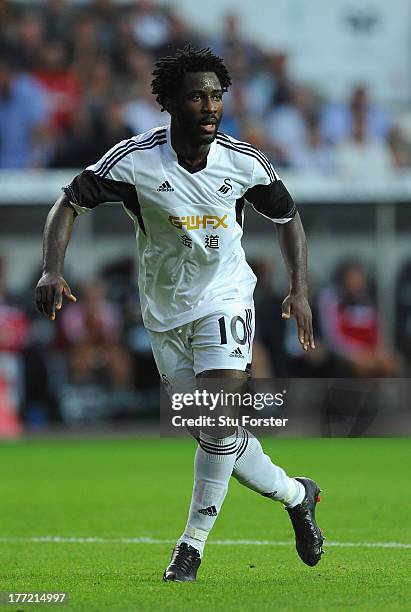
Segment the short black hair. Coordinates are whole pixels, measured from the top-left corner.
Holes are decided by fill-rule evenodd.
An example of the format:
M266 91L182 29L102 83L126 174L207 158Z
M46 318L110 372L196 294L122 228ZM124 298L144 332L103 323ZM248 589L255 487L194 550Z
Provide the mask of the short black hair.
M161 58L156 62L153 74L154 78L151 84L152 91L163 112L165 109L165 103L167 98L175 98L181 85L183 79L186 73L191 72L215 72L220 82L223 92L227 91L231 83L231 78L226 67L223 62L223 59L214 54L209 48L204 48L196 51L189 43L184 48L177 51L175 56L169 56Z

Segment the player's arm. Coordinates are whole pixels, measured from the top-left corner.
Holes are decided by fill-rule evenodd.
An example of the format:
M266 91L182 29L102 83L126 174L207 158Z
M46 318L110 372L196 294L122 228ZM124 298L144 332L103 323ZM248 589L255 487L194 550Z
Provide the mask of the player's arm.
M43 274L36 288L36 302L38 310L54 321L57 311L61 309L63 294L72 301L76 300L62 275L65 253L69 241L74 220L76 215L85 213L106 202L114 202L123 203L138 214L136 207L137 196L134 181L133 165L129 154L130 148L130 141L123 141L114 147L96 164L87 168L74 178L70 185L63 188L63 194L57 201L48 214L44 232L43 249Z
M276 225L283 257L288 271L290 282L290 290L282 305L284 319L294 316L297 323L299 341L305 350L315 348L313 334L311 309L308 302L307 273L307 246L304 230L294 202L290 194L281 180L276 174L270 165L267 173L268 159L265 165L256 164L253 177L257 184L247 190L244 196L260 214L272 220Z
M307 244L304 229L299 215L297 212L294 217L286 223L277 225L277 231L283 257L288 271L290 282L290 290L282 305L283 318L288 319L291 315L295 317L298 329L298 338L304 350L313 349L315 348L313 332L311 309L308 300L307 263Z
M43 236L43 262L42 275L36 287L35 298L38 310L54 321L56 310L61 310L63 295L75 303L76 299L62 275L63 271L65 252L71 236L72 228L76 214L66 194L62 194L48 213Z

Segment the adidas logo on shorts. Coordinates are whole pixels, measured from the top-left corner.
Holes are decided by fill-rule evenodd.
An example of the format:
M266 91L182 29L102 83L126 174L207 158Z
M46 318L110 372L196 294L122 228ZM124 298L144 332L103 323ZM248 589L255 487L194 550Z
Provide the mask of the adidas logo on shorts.
M242 353L240 348L238 347L228 356L232 357L244 359L244 355Z
M217 511L215 506L213 504L212 506L202 509L198 510L198 512L204 515L211 516L217 516Z

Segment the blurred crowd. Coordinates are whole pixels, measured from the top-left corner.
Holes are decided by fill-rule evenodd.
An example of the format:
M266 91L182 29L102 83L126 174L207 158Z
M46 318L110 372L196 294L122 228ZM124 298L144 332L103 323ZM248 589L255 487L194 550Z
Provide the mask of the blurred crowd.
M411 359L411 354L405 350L401 358L397 347L385 335L372 280L368 271L362 260L353 258L342 261L335 271L331 280L317 290L310 286L310 298L316 347L315 351L304 352L299 343L294 320L283 321L276 313L281 312L281 304L284 297L273 289L272 270L266 261L255 262L254 268L259 280L256 290L256 341L258 376L265 370L267 377L370 378L396 377L407 367L405 363Z
M12 295L7 291L5 258L0 258L0 434L5 411L19 412L23 420L31 427L40 427L51 422L75 423L150 417L157 414L159 402L159 377L152 355L148 335L142 323L134 260L123 259L102 268L98 276L78 288L70 282L72 290L78 299L77 303L65 302L55 321L51 322L35 310L33 292L37 277L27 289L27 293ZM256 260L251 264L258 278L256 293L256 333L253 352L253 376L259 378L375 379L408 376L411 370L411 264L405 267L398 279L397 305L401 324L397 331L397 340L385 337L371 275L361 260L352 259L341 261L331 281L318 288L311 287L311 301L315 334L316 351L304 352L299 344L294 320L284 321L281 317L281 304L285 294L277 285L274 265L264 260Z
M276 167L295 169L303 173L354 178L411 166L411 135L405 116L378 104L365 84L359 84L340 101L326 99L308 83L297 82L291 75L290 57L280 49L268 53L243 36L240 18L233 14L226 17L220 37L193 30L170 5L138 0L118 4L110 0L95 0L78 4L63 0L20 3L0 0L0 168L80 168L95 162L116 142L168 122L168 115L161 112L150 91L154 60L173 53L188 42L199 48L209 46L224 58L234 83L225 97L225 115L220 129L265 151ZM38 275L24 294L11 295L7 288L7 262L0 256L0 432L16 426L10 416L18 411L25 422L33 427L56 421L72 422L152 415L158 408L158 378L148 338L142 323L134 261L126 259L112 263L82 287L70 286L79 299L76 304L66 303L54 324L34 311L33 291ZM259 280L256 293L256 333L253 370L254 377L376 378L408 375L411 369L411 265L403 269L398 280L397 320L402 322L395 339L385 337L370 271L359 260L343 261L325 286L310 288L317 350L305 353L298 344L294 320L281 320L282 293L275 283L275 271L267 261L254 261L253 267Z
M45 0L41 2L15 3L9 0L0 0L0 168L44 168L83 167L94 162L110 147L121 140L168 122L168 115L161 112L150 91L151 74L155 58L171 54L188 42L197 47L209 46L225 59L234 83L225 97L225 114L221 130L264 150L276 166L324 175L336 173L352 179L368 172L378 173L411 166L411 133L407 119L376 103L366 85L359 84L346 94L346 100L328 101L308 83L297 82L290 74L290 58L280 48L271 52L263 51L256 41L248 41L242 33L240 18L236 14L226 15L221 36L213 38L209 33L194 31L170 4L161 4L148 0L133 0L119 4L109 0L98 0L77 4L64 0Z
M51 422L70 422L126 418L154 414L158 409L159 378L152 356L148 335L142 323L134 261L127 259L108 265L101 270L99 276L78 287L70 283L78 303L65 302L54 323L39 314L33 300L33 291L39 271L25 291L14 295L7 290L7 261L0 256L0 439L4 414L19 411L23 421L35 427Z

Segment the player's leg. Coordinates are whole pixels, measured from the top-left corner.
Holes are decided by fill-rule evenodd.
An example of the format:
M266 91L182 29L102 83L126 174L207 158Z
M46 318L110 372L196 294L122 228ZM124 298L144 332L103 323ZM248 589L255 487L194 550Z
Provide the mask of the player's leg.
M175 384L182 380L188 381L191 377L195 381L193 366L192 350L189 339L190 324L164 332L149 332L154 358L163 384L170 395L173 391ZM171 561L163 576L164 580L187 581L195 579L196 573L201 561L200 551L184 542L179 541L174 548Z
M248 373L252 350L254 310L252 305L228 304L224 310L196 321L194 325L192 342L195 372L198 380L203 382L203 388L210 390L215 386L215 392L220 390L241 393L249 375ZM200 527L201 551L219 513L228 489L228 484L234 468L238 447L237 433L238 429L236 425L222 427L213 427L200 432L196 457L195 483L189 517L184 535L185 538L192 527ZM236 414L227 412L227 408L220 407L220 414L226 416L237 416ZM213 516L202 515L203 509L213 508ZM217 416L217 410L213 410L213 415Z
M238 433L239 445L237 456L233 471L233 475L240 483L264 496L281 502L288 507L292 507L300 503L304 499L305 491L304 487L300 482L293 478L288 477L285 471L280 467L274 464L269 456L265 454L261 445L257 438L250 432L243 428L240 428Z
M198 439L198 446L196 451L194 467L194 483L192 497L187 522L178 544L184 543L198 550L202 558L206 541L224 502L236 458L237 448L237 429L235 425L222 428L214 428L200 431ZM239 388L238 383L245 379L247 375L243 371L229 370L216 370L204 372L198 376L199 388L207 388L207 384L203 385L201 380L210 377L214 379L223 379L222 385L225 386L229 380L230 389Z
M172 559L164 574L164 580L194 581L203 552L205 543L219 513L226 495L237 452L237 427L200 431L198 440L199 444L195 455L193 492L186 526L173 552ZM205 378L223 379L233 389L233 381L236 385L247 379L246 368L252 344L250 321L252 317L252 309L241 306L211 315L194 322L192 330L191 346L193 350L194 368L199 387L205 388Z
M323 552L322 547L324 539L316 521L315 514L316 505L319 500L320 489L315 482L307 478L290 478L283 469L272 462L269 456L265 454L259 441L251 433L244 430L242 444L237 452L237 457L233 471L233 476L242 484L266 497L283 503L290 517L295 532L297 553L304 562L312 567L317 564Z
M254 335L254 309L252 305L246 307L233 304L226 308L225 311L200 320L194 326L195 335L192 341L195 373L202 372L207 376L215 378L233 376L241 379L243 383L247 382L249 367L252 360L252 347ZM278 500L291 507L301 502L304 497L304 487L300 482L287 476L283 469L275 465L263 451L257 439L243 428L239 428L237 435L238 439L237 457L232 474L244 485L264 495Z
M310 565L317 563L321 556L323 539L315 520L315 507L318 495L318 487L309 479L290 478L283 469L272 462L271 458L265 454L260 443L254 435L240 427L237 433L237 452L232 475L242 484L266 497L283 503L290 515L297 538L297 549L301 558ZM254 308L239 309L234 306L223 314L206 318L200 321L193 345L194 355L194 368L196 372L204 370L209 362L221 369L205 372L206 375L216 378L228 375L229 371L223 368L233 367L234 358L240 370L237 375L233 370L232 376L240 376L245 383L247 376L247 366L252 360L252 344L254 333ZM214 344L209 340L217 336L212 331L217 321L220 329ZM246 358L243 360L237 356L241 353Z

